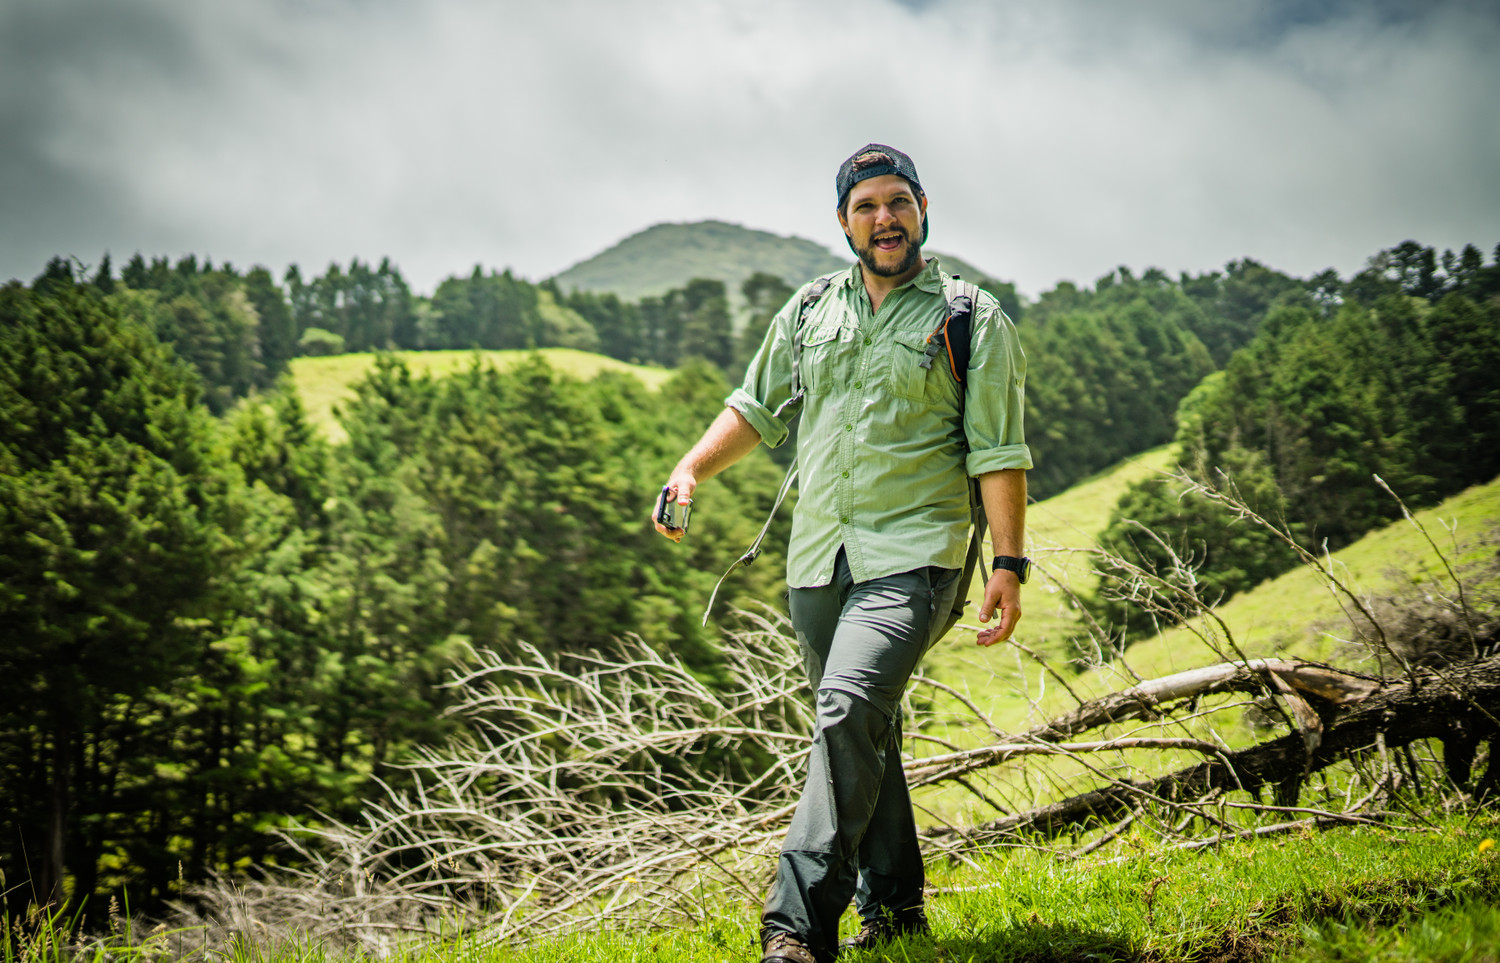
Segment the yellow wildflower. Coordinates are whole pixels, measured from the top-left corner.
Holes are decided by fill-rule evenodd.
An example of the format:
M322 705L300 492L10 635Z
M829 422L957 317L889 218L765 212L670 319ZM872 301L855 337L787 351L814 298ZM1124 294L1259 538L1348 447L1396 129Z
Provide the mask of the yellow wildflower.
M1495 847L1495 842L1492 838L1487 838L1478 844L1478 851L1481 855Z

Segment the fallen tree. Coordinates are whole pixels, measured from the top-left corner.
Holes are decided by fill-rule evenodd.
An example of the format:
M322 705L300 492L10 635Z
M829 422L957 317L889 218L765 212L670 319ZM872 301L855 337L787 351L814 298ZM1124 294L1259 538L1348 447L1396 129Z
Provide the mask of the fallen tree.
M1456 789L1486 798L1500 790L1500 762L1492 748L1500 712L1500 657L1494 656L1438 670L1418 669L1416 679L1383 684L1316 664L1263 660L1247 664L1223 664L1170 677L1110 696L1005 744L912 762L907 768L914 784L931 784L1032 751L1081 752L1143 747L1198 749L1210 759L1150 780L1117 779L1109 785L970 828L936 830L933 837L955 836L975 842L1003 835L1052 837L1074 828L1109 823L1142 804L1200 807L1222 794L1241 790L1258 800L1265 786L1274 788L1275 807L1294 809L1307 776L1337 763L1376 754L1381 773L1373 782L1381 787L1402 776L1390 762L1391 754L1421 740L1436 739L1442 744L1446 775ZM1179 700L1225 691L1253 692L1274 682L1295 711L1300 731L1236 752L1202 740L1114 740L1082 745L1050 741L1059 732L1078 733L1081 718L1115 722L1171 710L1150 696L1161 691ZM1482 741L1492 744L1488 762L1477 786L1469 785L1476 751ZM1350 813L1318 813L1336 821Z

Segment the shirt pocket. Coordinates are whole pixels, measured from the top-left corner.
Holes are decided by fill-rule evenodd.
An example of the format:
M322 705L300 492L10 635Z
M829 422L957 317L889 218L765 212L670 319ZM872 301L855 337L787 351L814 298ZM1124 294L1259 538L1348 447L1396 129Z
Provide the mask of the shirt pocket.
M840 331L839 324L825 323L808 327L801 335L800 376L805 389L816 392L827 380L834 361L833 355Z
M942 351L930 363L930 367L922 367L927 360L927 335L919 333L903 333L895 336L889 383L893 395L904 400L933 404L941 397L943 372L939 364L946 365L947 361Z

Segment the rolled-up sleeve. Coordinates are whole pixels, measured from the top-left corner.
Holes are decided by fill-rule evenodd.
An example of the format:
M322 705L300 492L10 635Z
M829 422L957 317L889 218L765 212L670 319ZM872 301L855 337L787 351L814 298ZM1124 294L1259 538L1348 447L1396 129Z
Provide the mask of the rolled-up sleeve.
M726 397L725 404L737 410L758 433L768 447L777 447L785 442L789 434L787 423L775 415L777 410L791 395L791 350L790 346L803 292L799 291L775 316L759 349L747 368L742 385ZM794 412L786 415L787 422Z
M1003 469L1029 469L1034 464L1024 436L1024 395L1026 362L1014 324L993 301L982 297L983 304L976 313L971 338L972 351L967 375L964 420L969 452L966 461L966 471L971 477Z

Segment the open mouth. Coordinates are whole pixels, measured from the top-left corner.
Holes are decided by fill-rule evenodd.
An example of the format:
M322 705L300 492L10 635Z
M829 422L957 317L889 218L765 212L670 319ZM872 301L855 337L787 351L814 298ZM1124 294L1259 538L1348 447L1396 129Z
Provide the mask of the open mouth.
M872 242L877 249L886 252L893 252L900 248L905 242L904 232L892 232L873 237Z

